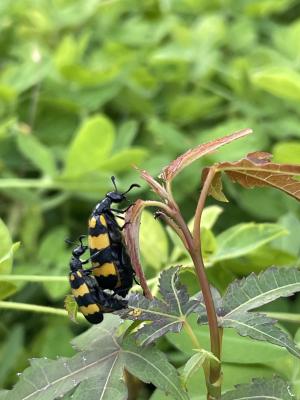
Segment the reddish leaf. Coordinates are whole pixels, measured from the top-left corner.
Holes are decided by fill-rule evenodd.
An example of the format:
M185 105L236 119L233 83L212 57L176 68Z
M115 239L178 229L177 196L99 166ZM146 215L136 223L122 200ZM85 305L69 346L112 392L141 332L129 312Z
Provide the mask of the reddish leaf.
M300 175L300 165L278 164L270 162L270 153L258 152L255 153L251 153L245 158L233 163L227 162L216 164L217 170L219 171L223 171L234 181L247 188L260 187L267 186L276 188L299 200L300 200L300 182L292 177Z
M138 199L132 207L130 207L126 213L125 218L125 224L124 235L126 247L128 251L131 261L133 267L144 292L144 296L148 298L148 299L152 299L152 295L148 287L143 271L140 261L139 242L139 234L141 215L143 210L146 205L145 201Z
M163 171L160 177L167 181L171 181L179 172L194 161L203 156L210 153L214 152L218 148L230 142L252 133L252 129L245 129L226 136L198 146L194 148L189 150L185 153L180 156L163 169Z

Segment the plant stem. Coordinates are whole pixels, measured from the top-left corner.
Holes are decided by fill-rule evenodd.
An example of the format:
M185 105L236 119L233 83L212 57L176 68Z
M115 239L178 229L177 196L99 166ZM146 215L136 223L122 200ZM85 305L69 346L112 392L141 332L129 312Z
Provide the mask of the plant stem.
M172 217L182 231L186 241L191 258L192 258L203 295L204 302L206 307L210 336L211 351L220 361L221 351L220 336L215 308L208 280L205 271L201 249L200 234L200 227L201 217L205 202L211 182L215 173L215 169L210 169L207 178L204 183L199 199L196 211L194 230L196 236L193 237L186 224L179 210L179 209L172 196L170 196L170 201L169 206L172 211ZM207 383L208 394L208 398L218 398L221 394L221 386L214 387L213 384L220 381L221 369L221 363L210 363L210 372Z
M193 331L190 325L186 319L184 322L184 325L185 329L191 340L196 349L201 350L202 350L202 347L201 347L197 337L196 336Z
M264 313L269 317L272 318L282 321L288 321L286 322L296 323L300 324L300 315L298 314L289 313L275 312L267 312L261 311Z
M46 188L44 189L53 188L59 188L59 186L50 179L46 178L36 179L29 179L7 178L2 178L4 179L0 179L0 188Z
M200 240L201 232L201 226L200 228L202 214L207 196L209 188L216 172L215 168L210 168L207 176L202 188L199 198L195 214L193 231L193 235L194 247L197 252L201 252Z
M66 310L50 307L31 304L21 303L6 301L0 301L0 308L5 309L33 312L47 314L55 315L59 316L68 317L68 314ZM80 321L85 321L85 317L81 314L76 315Z
M0 275L0 281L13 282L44 282L48 283L51 282L67 282L68 278L65 276L59 276L29 275L12 275L14 274L8 275L3 275Z

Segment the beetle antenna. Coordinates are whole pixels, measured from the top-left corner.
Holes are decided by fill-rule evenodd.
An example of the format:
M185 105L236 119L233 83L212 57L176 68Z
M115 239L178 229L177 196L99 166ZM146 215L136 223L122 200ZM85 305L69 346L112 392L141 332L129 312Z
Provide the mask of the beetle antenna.
M75 242L68 238L67 237L64 241L66 242L64 243L71 244L77 244Z
M130 191L135 187L139 187L138 188L141 186L138 184L132 184L126 192L122 193L124 195L128 193Z
M116 180L114 175L113 177L112 175L111 180L112 182L116 192L118 192L118 191L115 180Z

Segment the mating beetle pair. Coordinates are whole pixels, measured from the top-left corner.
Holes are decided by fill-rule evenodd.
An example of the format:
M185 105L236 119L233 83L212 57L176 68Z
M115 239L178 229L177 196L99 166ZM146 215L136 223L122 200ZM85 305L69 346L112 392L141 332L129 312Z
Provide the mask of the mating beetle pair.
M70 261L70 267L71 271L69 277L72 293L78 305L80 310L88 321L92 323L100 323L103 319L103 313L118 310L126 307L127 301L114 297L115 294L125 297L132 286L134 274L130 259L126 251L121 232L122 228L120 228L114 217L124 218L119 215L127 210L118 210L111 208L112 203L120 203L127 199L125 195L134 187L140 187L136 184L132 184L126 192L122 193L118 192L115 182L115 178L111 177L115 191L107 193L104 199L97 203L91 214L88 224L88 245L84 245L82 241L84 236L79 237L80 245L72 251L72 257ZM79 258L89 249L90 251L90 258L84 261ZM84 270L83 265L90 261L92 262L92 267ZM113 295L106 293L104 289L109 289L113 291Z

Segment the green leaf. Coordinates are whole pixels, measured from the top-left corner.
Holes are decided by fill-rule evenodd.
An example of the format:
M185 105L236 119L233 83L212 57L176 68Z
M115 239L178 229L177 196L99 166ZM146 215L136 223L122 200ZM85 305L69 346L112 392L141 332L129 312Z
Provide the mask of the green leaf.
M204 208L201 219L201 226L206 228L208 229L212 229L218 219L220 215L223 211L223 208L219 206L215 205L213 205Z
M283 99L291 100L296 101L300 101L300 74L291 69L285 68L281 68L277 67L275 68L267 68L263 69L258 72L254 73L251 78L253 84L258 87L270 93Z
M137 134L139 126L136 120L128 120L121 124L118 130L118 134L117 139L115 143L114 150L120 150L125 149L132 145L134 139Z
M155 298L150 300L140 294L132 294L129 298L128 305L129 311L121 312L122 318L144 321L149 321L149 323L143 324L141 328L137 331L136 335L140 345L147 345L153 342L168 332L179 332L182 328L188 315L198 307L198 301L190 300L186 288L180 284L178 277L179 267L174 267L163 271L160 276L159 289L162 299Z
M181 374L181 378L185 386L187 382L194 373L198 371L203 364L205 360L209 360L211 359L219 363L219 360L210 352L203 349L199 351L190 358L186 363Z
M68 271L68 267L70 256L70 251L66 248L65 240L68 236L66 228L63 226L56 225L56 228L48 231L48 232L41 242L37 255L40 267L38 273L42 275L46 273L50 275L66 275ZM70 290L68 281L64 283L60 282L44 282L44 286L50 298L56 300L61 298Z
M279 249L297 257L299 253L300 248L300 244L297 236L300 231L300 221L298 217L294 214L289 212L290 213L286 214L279 218L278 223L282 226L287 229L289 233L288 236L283 236L275 240L272 244L276 249ZM275 262L272 264L276 264Z
M10 282L0 282L0 300L2 300L8 297L9 297L14 294L17 290L17 286Z
M75 322L76 324L76 318L78 307L77 303L74 298L73 295L67 295L64 300L64 307L66 310L71 321Z
M111 171L118 172L126 170L130 168L135 165L139 166L143 160L147 157L148 153L147 149L135 147L131 147L130 149L124 149L113 155L110 158L99 164L99 168L103 171Z
M275 377L269 380L259 378L253 379L252 383L249 384L237 385L235 390L226 393L220 398L223 400L241 400L248 399L263 400L267 399L282 400L293 400L295 397L292 392L289 384L280 377Z
M12 390L7 393L5 400L24 400L31 397L37 400L53 400L66 394L79 385L72 398L80 400L88 393L88 399L110 399L114 396L118 399L127 399L127 389L123 380L124 368L143 381L148 382L171 394L173 399L184 400L188 398L181 387L177 371L168 361L165 355L156 348L145 348L137 347L132 337L128 337L124 340L116 338L114 333L120 319L110 315L110 322L114 317L117 324L113 323L113 328L108 328L105 315L104 325L94 326L73 342L76 346L84 349L71 358L60 358L56 360L36 359L30 361L31 366L25 370L19 381Z
M283 360L288 354L285 348L273 345L265 341L255 341L247 337L242 337L233 329L224 329L222 344L222 361L230 363L237 363L241 365L249 364L253 365L254 364L273 365L275 361ZM182 330L180 334L168 333L166 336L169 342L182 352L191 357L194 353L194 347L188 335L185 330ZM188 318L188 322L202 348L208 349L210 345L209 331L207 325L198 325L196 314L191 314Z
M286 333L282 331L274 325L276 321L258 313L249 313L248 311L268 303L280 297L284 297L289 296L300 290L300 272L296 269L286 269L270 268L257 276L252 274L242 280L233 282L229 287L223 298L222 305L222 309L219 320L221 326L235 328L240 335L253 337L253 339L262 340L284 347L292 354L300 358L300 351Z
M293 268L271 268L257 275L253 273L247 277L233 282L228 288L223 298L224 313L229 316L234 314L248 311L259 307L273 301L278 298L289 296L296 292L300 291L300 271Z
M184 400L188 399L187 395L181 387L178 375L176 370L168 361L166 355L154 347L137 347L132 337L127 337L123 343L122 347L123 349L122 354L124 365L129 372L140 379L144 382L153 384L158 388L162 389L172 397L172 399Z
M144 259L149 265L159 271L163 265L167 262L168 256L168 242L166 234L164 229L159 221L154 219L154 216L150 212L144 211L141 218L140 237L140 247L141 253Z
M3 344L0 349L0 353L1 359L6 361L0 364L0 383L2 386L8 374L13 370L23 352L24 340L24 329L20 325L16 325L9 330L9 334L7 336L7 340Z
M62 75L65 79L76 83L82 86L87 87L92 87L98 85L102 85L108 83L113 83L113 79L117 78L120 72L120 66L116 64L101 65L101 63L99 68L88 68L85 66L71 63L71 64L61 66L60 71Z
M54 158L50 150L41 143L34 135L30 134L22 134L20 132L17 136L17 142L19 149L27 159L43 173L50 176L54 176L57 172Z
M9 231L3 221L0 218L0 241L1 245L0 250L0 273L4 274L12 272L11 271L12 264L13 250L13 246Z
M215 263L220 261L245 255L280 236L287 234L288 232L283 228L280 225L268 223L263 223L259 224L255 223L240 223L228 229L217 236L217 242L218 246L216 251L210 260L211 263Z
M104 116L98 115L88 119L84 122L74 138L68 151L64 173L64 176L73 177L79 176L95 170L109 157L115 138L115 134L114 127L110 121Z
M279 163L281 163L300 164L300 145L299 141L291 141L287 142L280 142L276 144L275 145L272 150L273 154L273 161Z
M223 391L231 390L234 389L234 385L242 383L247 383L255 376L265 377L271 379L274 374L274 370L261 365L237 364L230 364L222 362L222 370L223 374L222 387ZM207 395L205 392L205 381L203 371L201 370L189 377L187 384L188 395L190 400L207 400ZM156 390L152 395L150 399L153 400L170 400L169 396L158 390ZM182 367L180 370L182 374Z

